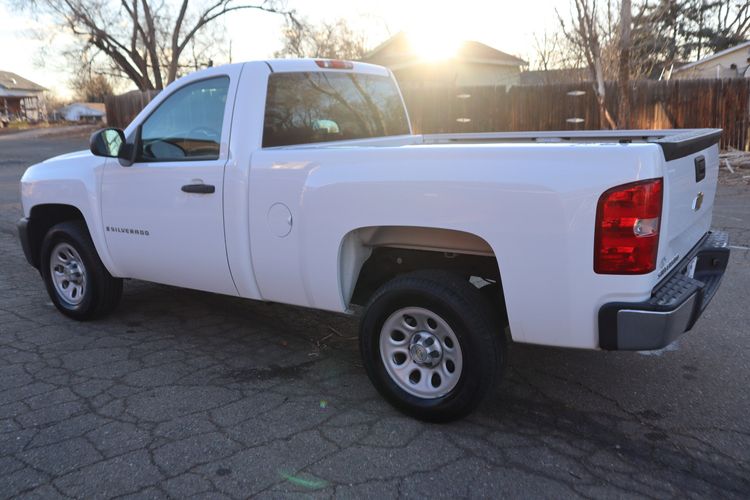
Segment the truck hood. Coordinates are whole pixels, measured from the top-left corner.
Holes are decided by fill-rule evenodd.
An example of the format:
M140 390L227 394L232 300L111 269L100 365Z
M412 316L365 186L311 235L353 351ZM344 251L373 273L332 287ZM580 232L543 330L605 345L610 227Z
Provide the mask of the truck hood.
M60 155L45 160L41 163L48 163L55 162L59 160L76 159L76 158L91 157L93 156L89 150L82 150Z
M80 180L90 178L98 170L104 166L106 162L105 158L97 157L87 150L83 150L57 156L43 161L29 167L25 172L21 180L22 186L42 182L58 182L64 180Z
M27 169L21 179L21 196L24 216L28 217L33 206L41 204L58 204L69 205L77 208L86 216L90 208L96 206L95 199L102 170L108 159L95 156L88 151L84 150L58 156L31 166Z

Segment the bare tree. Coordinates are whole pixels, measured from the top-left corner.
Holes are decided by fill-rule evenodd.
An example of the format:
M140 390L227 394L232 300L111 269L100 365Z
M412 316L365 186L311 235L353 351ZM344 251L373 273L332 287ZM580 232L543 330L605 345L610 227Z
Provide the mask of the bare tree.
M709 53L722 50L742 42L750 36L750 2L746 0L573 0L569 17L558 14L561 41L556 39L557 34L545 34L543 38L535 37L538 66L542 69L577 68L576 61L582 61L588 70L600 108L601 123L614 128L616 123L606 104L606 81L618 81L617 123L622 129L630 125L629 82L633 79L646 78L668 73L676 63L697 59Z
M314 57L336 59L357 60L362 58L367 52L366 40L363 34L356 31L343 19L317 24L313 24L306 20L290 16L287 21L283 36L283 48L275 53L275 57Z
M581 52L559 31L545 32L542 36L534 35L534 54L531 58L531 69L542 72L543 77L542 83L549 84L572 81L586 81L585 72L585 61Z
M105 98L113 94L113 87L110 81L105 75L98 73L90 73L81 71L77 73L75 77L71 79L70 86L74 91L76 99L85 102L94 102L101 103L105 101Z
M630 90L629 86L630 74L630 59L631 37L632 11L631 0L621 0L620 29L620 37L619 44L620 50L618 86L619 84L619 96L618 119L621 128L628 128L630 120Z
M633 27L631 49L631 76L650 75L658 68L670 68L676 63L699 59L713 52L721 51L744 41L750 36L750 2L742 0L637 0L634 4Z
M557 13L563 34L583 56L589 69L592 78L594 91L599 105L601 123L607 123L610 128L616 129L617 125L606 106L606 97L605 78L602 55L602 38L600 34L600 28L605 27L605 32L610 39L613 29L613 25L617 24L612 20L611 7L609 3L603 23L600 19L600 13L597 8L597 0L574 0L575 11L571 13L570 19L567 23L559 13Z
M60 115L56 112L66 105L70 103L70 99L62 97L54 92L50 92L44 94L42 108L44 109L45 119L56 120L60 118Z
M685 47L698 59L710 53L722 50L744 41L750 33L750 3L746 0L681 0L682 26L682 36Z
M716 2L716 17L717 21L715 30L721 39L715 41L721 44L731 44L738 43L746 39L750 34L750 3L746 0L724 0Z
M26 1L16 0L16 8L51 16L78 39L81 45L78 49L85 60L96 62L102 55L113 72L130 80L141 90L161 89L176 79L184 67L182 61L186 53L216 20L229 13L244 10L253 10L285 15L293 18L293 11L287 11L278 0L259 0L255 3L238 0L207 0L201 1L179 0L123 0L108 2L100 0L36 0Z
M563 56L566 52L561 48L562 40L558 33L549 33L545 32L541 37L534 35L534 51L536 56L533 65L534 69L547 72L564 66L565 62Z

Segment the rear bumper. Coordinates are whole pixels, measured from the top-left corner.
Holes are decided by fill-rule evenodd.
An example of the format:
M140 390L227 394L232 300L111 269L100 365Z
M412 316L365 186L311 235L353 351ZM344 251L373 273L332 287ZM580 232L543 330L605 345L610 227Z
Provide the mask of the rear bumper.
M650 350L664 348L693 326L715 294L726 269L730 252L728 246L728 235L723 232L716 231L708 233L676 267L674 271L654 288L650 300L636 303L619 302L604 304L599 310L599 344L602 349L611 350ZM685 270L692 260L697 257L697 261L693 278L686 276Z

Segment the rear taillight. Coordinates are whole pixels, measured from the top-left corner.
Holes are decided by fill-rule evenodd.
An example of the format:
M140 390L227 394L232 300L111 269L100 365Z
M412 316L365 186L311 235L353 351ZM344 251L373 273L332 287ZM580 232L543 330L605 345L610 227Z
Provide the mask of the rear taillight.
M320 68L331 69L353 69L353 63L348 61L334 60L316 60L315 62Z
M645 274L655 271L658 247L660 223L662 208L663 180L660 178L621 185L604 192L599 199L597 208L594 255L594 272L601 274Z

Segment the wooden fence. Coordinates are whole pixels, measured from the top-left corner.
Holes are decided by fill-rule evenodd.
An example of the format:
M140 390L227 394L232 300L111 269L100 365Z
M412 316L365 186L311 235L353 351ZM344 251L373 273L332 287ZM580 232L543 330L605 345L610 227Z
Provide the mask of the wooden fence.
M125 128L132 120L159 92L155 90L149 91L139 91L135 90L125 94L114 96L108 96L105 100L107 119L108 125L112 127Z
M503 87L437 87L405 83L401 87L414 128L417 133L569 130L593 130L601 128L598 106L591 83ZM642 129L685 128L724 128L721 145L741 150L750 150L750 79L638 81L631 84L631 128ZM106 103L108 123L113 126L124 128L158 92L133 92L108 98ZM606 92L609 111L617 118L618 89L615 83L608 83Z
M503 87L434 87L404 84L402 90L416 133L576 130L591 130L606 128L601 126L598 105L591 83ZM636 81L632 83L630 99L631 121L629 128L640 129L684 128L723 128L722 146L745 150L750 147L750 79L739 78L723 80ZM618 89L614 82L609 82L606 89L608 110L617 118Z

